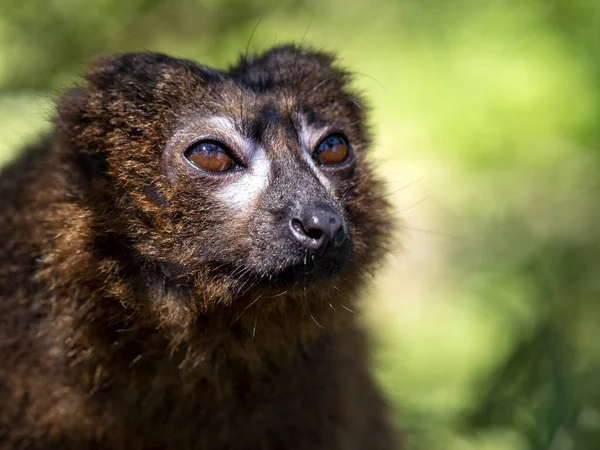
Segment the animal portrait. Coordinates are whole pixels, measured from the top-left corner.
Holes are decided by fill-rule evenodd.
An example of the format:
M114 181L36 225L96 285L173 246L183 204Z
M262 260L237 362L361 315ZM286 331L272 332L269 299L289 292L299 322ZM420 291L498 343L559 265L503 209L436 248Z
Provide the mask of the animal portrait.
M399 448L398 436L389 419L389 409L371 377L365 334L354 313L358 293L383 256L391 238L390 206L369 159L370 135L365 101L350 89L350 75L337 65L332 54L291 45L276 47L253 57L244 56L227 71L157 53L127 53L96 58L90 65L83 82L58 98L53 128L40 143L29 148L0 172L0 231L0 361L0 449L298 449L383 450Z

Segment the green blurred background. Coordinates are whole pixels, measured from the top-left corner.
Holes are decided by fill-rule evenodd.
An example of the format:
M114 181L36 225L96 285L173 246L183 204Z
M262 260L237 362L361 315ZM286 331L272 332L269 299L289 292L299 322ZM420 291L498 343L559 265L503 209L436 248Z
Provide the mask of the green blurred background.
M434 450L575 450L600 449L600 128L600 2L593 0L375 0L362 3L337 0L293 0L282 3L271 0L0 0L0 163L12 159L21 146L36 139L48 126L57 93L75 83L90 56L118 51L151 49L193 59L224 68L244 51L255 26L250 53L291 40L338 52L342 64L355 72L355 85L369 98L376 137L375 153L403 226L395 252L365 295L364 318L375 334L375 372L395 408L395 415L415 449Z

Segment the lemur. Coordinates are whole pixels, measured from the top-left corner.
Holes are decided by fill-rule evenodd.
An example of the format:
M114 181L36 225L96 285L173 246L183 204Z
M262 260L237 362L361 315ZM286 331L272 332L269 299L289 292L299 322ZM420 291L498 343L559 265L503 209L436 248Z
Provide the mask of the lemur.
M338 67L333 55L292 45L277 47L241 62L225 71L156 53L121 54L95 59L81 85L60 97L52 133L1 170L0 180L0 448L30 450L68 449L329 450L387 450L400 448L400 441L389 417L390 411L371 377L365 335L353 311L360 288L384 256L392 227L389 205L369 160L370 137L363 100L349 89L350 74Z

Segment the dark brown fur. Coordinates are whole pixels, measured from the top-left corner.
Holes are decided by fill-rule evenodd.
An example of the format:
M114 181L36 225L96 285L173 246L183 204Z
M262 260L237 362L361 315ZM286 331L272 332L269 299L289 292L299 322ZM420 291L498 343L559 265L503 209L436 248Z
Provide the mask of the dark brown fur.
M59 102L55 131L45 142L24 152L18 160L2 170L0 184L0 449L311 449L370 450L398 448L387 418L388 411L369 375L364 336L352 311L357 294L373 265L382 257L385 239L389 237L388 207L365 159L368 140L361 101L346 89L347 75L333 66L330 55L282 46L225 73L158 54L119 55L98 60L88 72L86 86L66 93ZM300 113L344 127L358 159L350 172L331 175L337 202L350 228L349 261L343 270L327 275L282 279L275 274L288 263L271 234L279 211L297 195L325 195L301 172L293 133ZM165 146L179 126L196 115L228 114L244 132L271 136L270 151L285 148L259 212L235 215L201 193L215 188L217 181L191 178L165 169Z

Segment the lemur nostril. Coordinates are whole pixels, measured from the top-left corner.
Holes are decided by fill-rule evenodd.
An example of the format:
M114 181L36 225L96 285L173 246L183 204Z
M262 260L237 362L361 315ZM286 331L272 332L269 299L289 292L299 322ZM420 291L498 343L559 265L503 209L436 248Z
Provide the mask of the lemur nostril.
M308 236L313 239L317 240L321 238L323 234L323 232L321 229L315 228L310 228L307 230L305 230L307 236Z
M304 235L315 240L321 239L323 232L320 228L307 227L303 224L301 220L297 219L292 219L290 224L294 231L301 235Z
M345 238L345 233L343 229L341 217L329 207L322 205L315 205L304 209L299 218L294 218L290 220L289 225L295 240L304 247L317 253L323 254L330 246L339 247L343 242Z

